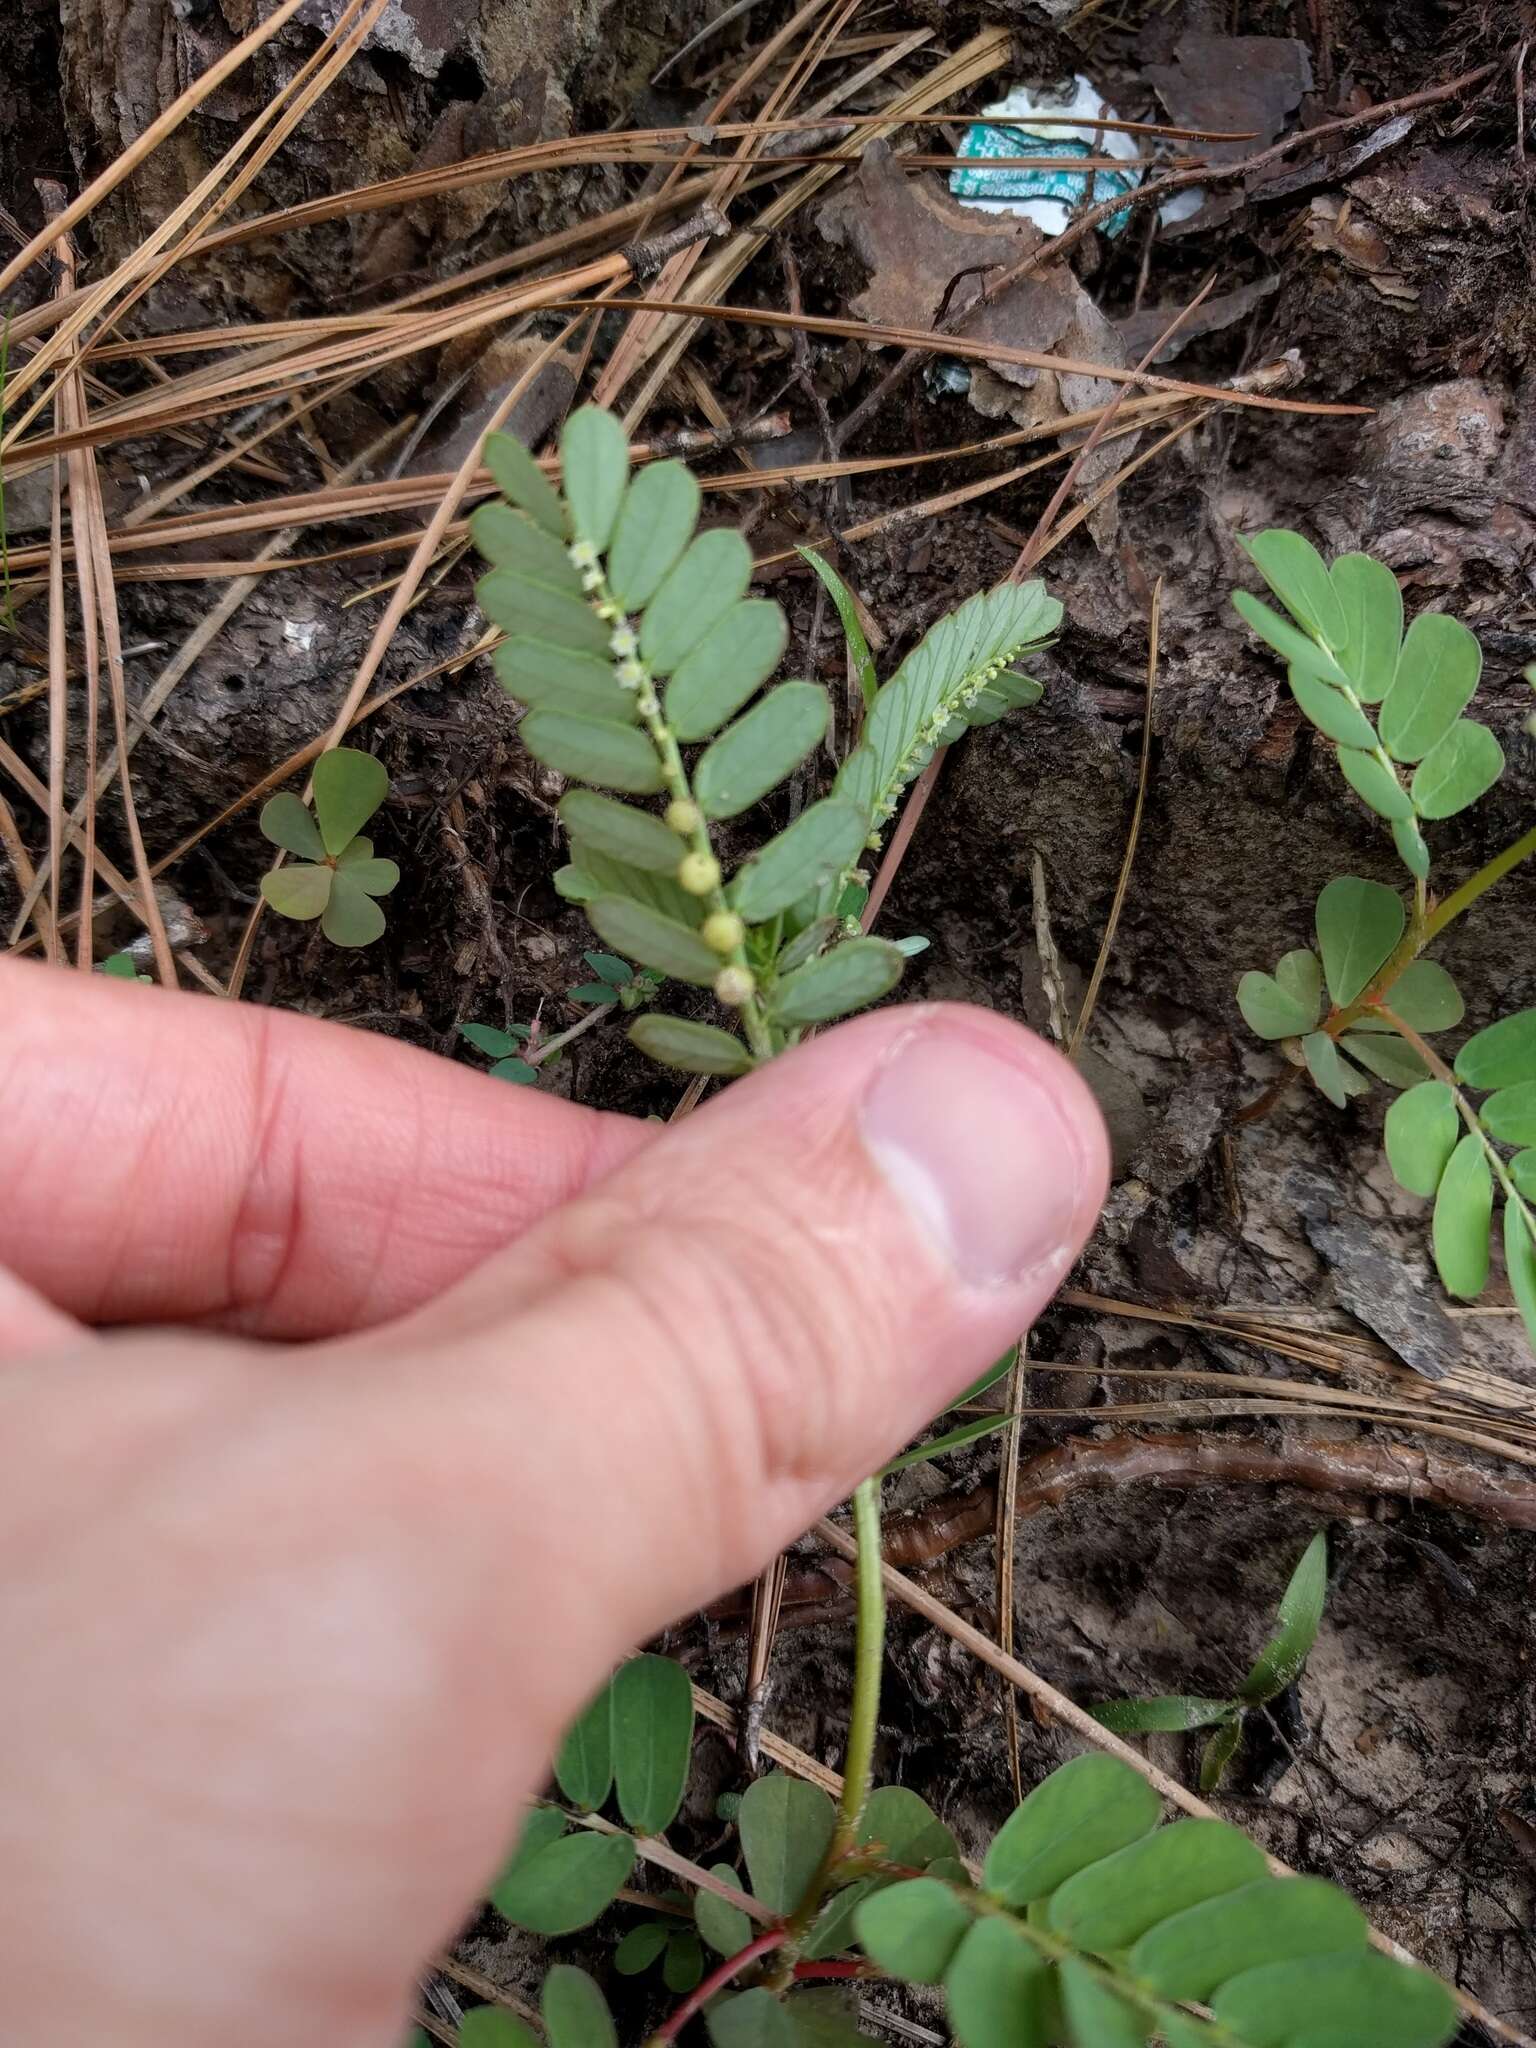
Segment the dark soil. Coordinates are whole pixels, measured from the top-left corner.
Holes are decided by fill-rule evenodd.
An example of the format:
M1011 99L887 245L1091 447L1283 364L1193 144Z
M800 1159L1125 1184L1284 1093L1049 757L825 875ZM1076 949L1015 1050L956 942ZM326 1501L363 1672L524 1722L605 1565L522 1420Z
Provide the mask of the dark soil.
M1512 69L1510 63L1353 168L1322 155L1310 181L1239 191L1186 232L1086 244L1074 259L1083 289L1108 322L1183 304L1213 270L1242 316L1188 342L1171 372L1214 382L1297 353L1301 395L1371 408L1349 419L1227 411L1138 474L1119 496L1117 532L1079 530L1045 565L1067 614L1040 707L971 738L951 757L884 915L884 928L930 939L911 986L1045 1021L1030 874L1039 853L1054 936L1078 991L1095 957L1124 853L1140 751L1149 589L1163 578L1162 643L1146 821L1088 1060L1115 1129L1121 1176L1078 1283L1108 1296L1349 1308L1371 1322L1370 1290L1334 1263L1342 1235L1434 1300L1421 1207L1393 1191L1380 1158L1381 1089L1341 1115L1300 1090L1265 1123L1231 1122L1276 1070L1235 1014L1235 977L1306 941L1317 890L1341 871L1397 880L1394 857L1225 600L1242 573L1237 532L1294 524L1328 550L1371 549L1399 573L1410 612L1432 603L1467 619L1486 652L1481 707L1512 766L1495 795L1436 835L1437 872L1460 877L1529 823L1536 771L1522 668L1536 653L1536 281ZM1307 1535L1334 1513L1335 1586L1279 1775L1256 1754L1229 1807L1283 1857L1353 1889L1380 1925L1518 2026L1534 2026L1531 1538L1447 1515L1241 1489L1087 1496L1020 1526L1018 1653L1078 1700L1141 1690L1220 1693L1243 1671ZM359 959L267 919L247 993L462 1056L461 1021L571 1023L585 926L553 892L555 786L523 751L485 662L405 695L370 727L394 782L377 841L404 869L385 939ZM601 0L401 0L370 51L262 178L264 208L543 135L697 118L712 76L731 77L788 11L766 1L652 89L647 77L717 7ZM1516 51L1532 29L1523 7L1321 0L1089 10L1075 35L1044 23L1066 7L903 0L878 25L930 25L950 50L984 18L1015 27L1017 79L1088 69L1125 115L1167 118L1151 89L1188 31L1299 39L1314 80L1288 128L1394 100ZM378 615L369 570L341 565L267 577L173 696L140 754L139 802L152 852L165 848L327 724ZM82 183L251 22L242 0L2 0L9 60L0 85L0 202L31 232L38 174ZM236 251L154 294L140 317L163 326L333 310L402 280L445 275L630 197L633 174L612 168L527 179ZM887 1668L884 1773L921 1791L974 1848L1012 1803L998 1686L945 1639L895 1615ZM888 637L886 668L937 614L1009 570L1053 483L1047 478L846 547L840 561ZM1086 1371L1032 1383L1042 1408L1156 1398L1138 1366L1296 1372L1214 1339L1057 1308L1034 1348ZM193 181L318 38L293 26L93 223L92 263L118 257ZM1477 1019L1536 1002L1535 886L1522 870L1443 949ZM399 365L275 446L296 490L449 390L462 362ZM769 1725L835 1764L848 1689L848 1629L835 1617L780 1640ZM692 353L731 419L783 403L807 454L819 449L817 414L780 336L719 324ZM808 310L842 315L873 280L810 207L739 281L737 301L782 306L791 262ZM977 475L959 463L779 494L761 509L759 547L892 509ZM263 863L249 816L214 834L170 879L209 931L206 963L228 966ZM666 1112L675 1095L608 1029L581 1038L545 1084L605 1108ZM869 422L854 452L943 447L992 430L965 398L919 375ZM462 652L478 632L463 566L414 610L386 661L386 682ZM218 594L205 584L124 584L125 639L174 646ZM793 624L788 670L843 684L837 625L807 577L776 582ZM873 388L893 358L859 343L812 340L807 373L836 422ZM1536 1385L1506 1318L1435 1313L1445 1351ZM740 1697L740 1633L696 1622L675 1638L701 1683ZM984 1538L932 1568L944 1597L990 1622L993 1550ZM7 705L33 672L0 644L0 733L45 773L41 707ZM711 1799L741 1780L724 1738L705 1737L705 1785L679 1839L700 1854L719 1836ZM105 476L118 509L190 457L163 444L113 451ZM991 1470L990 1450L908 1475L896 1497L916 1501ZM533 1964L488 1916L465 1953L510 1983ZM1071 1746L1025 1718L1025 1773L1036 1777ZM1067 1414L1025 1423L1025 1453L1095 1424ZM1194 1750L1160 1736L1157 1759L1193 1782ZM670 385L650 424L699 425ZM1273 1443L1345 1424L1259 1423ZM635 2027L648 1990L616 1985ZM205 504L263 488L226 477ZM157 672L154 652L129 663L132 688Z

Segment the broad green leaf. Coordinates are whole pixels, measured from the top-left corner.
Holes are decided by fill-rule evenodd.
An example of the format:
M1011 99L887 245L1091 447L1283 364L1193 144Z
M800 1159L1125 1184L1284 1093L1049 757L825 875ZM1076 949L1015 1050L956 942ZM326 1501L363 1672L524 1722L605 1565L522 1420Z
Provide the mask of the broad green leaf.
M1536 1241L1532 1237L1530 1225L1516 1201L1508 1200L1504 1210L1504 1243L1506 1268L1511 1290L1522 1317L1529 1341L1536 1348Z
M1324 735L1344 748L1365 750L1376 746L1376 734L1365 713L1341 691L1292 666L1288 673L1289 685L1303 713Z
M593 1006L613 1003L618 993L611 984L593 981L569 989L566 993L568 1000Z
M675 874L687 847L657 816L588 790L571 790L561 798L557 811L572 841L579 840L628 865L655 873Z
M589 951L583 953L584 962L604 981L614 988L626 986L634 977L634 968L628 961L611 954ZM606 801L600 798L595 800L600 803ZM616 810L626 808L615 805Z
M566 532L565 509L558 494L522 442L507 433L488 435L483 452L483 459L493 479L505 497L524 511L557 540L563 540Z
M720 1028L662 1013L650 1013L635 1020L628 1028L628 1037L644 1054L663 1065L683 1072L733 1077L748 1071L752 1064L751 1053L740 1038Z
M1237 986L1238 1007L1246 1023L1261 1039L1274 1040L1302 1035L1314 1028L1317 1018L1317 1003L1307 1005L1284 989L1276 977L1257 970L1251 970L1242 976Z
M670 674L742 597L751 579L752 557L746 542L735 528L716 527L696 536L666 577L646 609L640 632L640 654L655 676Z
M705 1962L702 1946L693 1928L683 1927L672 1934L667 1944L663 1967L663 1980L668 1990L680 1995L693 1990L703 1978Z
M921 1869L937 1859L957 1857L959 1849L951 1832L920 1796L903 1785L880 1786L871 1793L856 1832L860 1846L876 1849L885 1861Z
M539 1806L529 1809L525 1815L512 1855L504 1869L506 1875L566 1833L569 1823L566 1816L556 1808Z
M538 1082L538 1070L527 1061L516 1057L509 1057L499 1061L489 1069L490 1077L523 1085L532 1085Z
M820 1864L836 1824L834 1804L822 1789L777 1771L755 1781L743 1795L738 1824L753 1895L774 1913L787 1914L795 1909Z
M798 2048L863 2048L872 2039L860 2031L856 2024L857 2005L841 1987L830 1986L797 1992L786 2004L785 2009L794 2028Z
M811 805L738 872L729 892L732 907L748 922L758 923L791 906L810 891L819 889L857 861L867 833L864 814L854 805L832 796Z
M1286 952L1276 964L1274 978L1283 991L1306 1009L1309 1015L1309 1028L1321 1014L1323 1003L1323 980L1321 963L1311 949L1301 948Z
M1247 1835L1217 1820L1190 1819L1173 1823L1077 1873L1051 1896L1046 1917L1049 1929L1089 1953L1107 1954L1129 1948L1149 1929L1173 1914L1267 1876L1265 1855Z
M1536 1079L1497 1091L1482 1104L1481 1119L1491 1135L1505 1143L1522 1146L1536 1145Z
M604 408L589 404L576 409L566 420L560 436L561 482L574 535L601 553L607 548L629 476L628 440L620 421Z
M1236 1711L1236 1703L1230 1699L1175 1695L1125 1699L1095 1704L1088 1710L1098 1723L1118 1734L1185 1731L1213 1725L1232 1719Z
M609 1680L566 1732L555 1759L554 1774L561 1791L573 1805L588 1812L603 1805L613 1781L613 1689Z
M549 1936L570 1933L595 1921L625 1883L634 1864L635 1844L631 1837L584 1832L562 1837L525 1859L519 1858L494 1886L492 1901L505 1918L528 1931Z
M1432 1237L1436 1267L1447 1291L1464 1299L1475 1299L1482 1291L1488 1279L1493 1191L1492 1177L1482 1139L1469 1131L1458 1143L1440 1181L1433 1214Z
M1394 1177L1406 1191L1424 1197L1434 1195L1457 1144L1461 1125L1450 1088L1440 1081L1426 1081L1410 1089L1389 1106L1385 1121L1385 1150Z
M260 885L262 896L274 910L297 921L311 921L321 916L331 897L334 872L330 867L305 863L278 869L263 876Z
M511 569L494 569L475 584L475 599L484 617L510 636L535 638L570 650L603 657L609 650L611 627L589 604L564 589L537 581Z
M796 2048L796 2033L783 2003L766 1989L758 1988L720 1999L706 2008L705 2024L714 2048Z
M1208 1796L1218 1788L1226 1769L1241 1746L1244 1732L1243 1719L1239 1716L1223 1726L1210 1738L1202 1754L1199 1776L1199 1790Z
M868 937L845 941L780 981L772 996L772 1014L780 1024L791 1029L828 1022L879 999L897 985L905 965L905 956L891 943Z
M1536 1008L1509 1014L1473 1036L1462 1048L1455 1061L1455 1073L1463 1083L1480 1090L1499 1089L1536 1079Z
M819 685L803 681L791 681L778 685L725 731L702 753L694 769L694 795L701 809L711 818L735 817L787 779L823 737L829 717L829 699Z
M519 1040L507 1032L491 1026L475 1023L465 1023L458 1027L459 1035L479 1050L494 1058L505 1058L515 1053Z
M1432 820L1453 816L1477 800L1500 778L1506 761L1498 740L1488 728L1472 720L1459 719L1425 756L1414 773L1411 790L1414 808L1421 817Z
M569 559L565 547L549 531L507 504L493 501L481 506L469 519L470 536L479 553L494 567L510 569L581 598L582 592L581 576Z
M1011 1414L976 1418L945 1433L934 1440L906 1451L884 1465L877 1476L883 1478L910 1467L938 1458L997 1432L1015 1419Z
M1059 1990L1071 2048L1138 2048L1149 2039L1150 2028L1134 2008L1103 1985L1087 1966L1071 1957L1064 1959L1059 1967Z
M1337 1956L1269 1963L1249 1971L1221 1988L1211 2003L1214 2017L1251 2048L1442 2048L1458 2030L1459 2013L1451 1990L1427 1972L1370 1952L1357 1956Z
M970 1929L973 1916L952 1888L938 1879L921 1877L887 1887L862 1900L854 1915L855 1934L866 1953L879 1966L903 1981L933 1984L940 1981L963 1937Z
M338 875L370 897L386 896L399 884L400 870L393 860L361 853L357 851L369 843L361 836L339 857L337 863Z
M1159 1796L1137 1772L1111 1756L1091 1753L1068 1762L1035 1788L1015 1810L991 1843L983 1869L983 1886L1006 1904L1017 1908L1049 1893L1077 1871L1140 1838L1157 1825L1161 1811Z
M753 1935L752 1922L746 1914L712 1892L700 1888L693 1897L694 1918L700 1935L722 1957L734 1956L747 1946ZM741 1888L737 1873L729 1864L718 1863L710 1867L710 1874L736 1888Z
M783 610L775 601L743 598L718 619L678 667L665 688L665 712L676 738L686 743L706 740L735 715L780 663L788 635Z
M1402 786L1393 770L1373 753L1345 746L1340 748L1337 758L1340 769L1346 779L1371 809L1386 820L1409 820L1414 812L1413 800Z
M508 694L531 709L551 708L623 724L638 721L638 693L621 688L606 653L583 652L520 634L501 643L493 652L493 663L499 683Z
M1047 2048L1053 1974L1019 1928L1005 1916L978 1918L957 1949L944 1978L948 2023L961 2048Z
M383 802L388 790L388 772L374 756L353 748L339 747L327 750L314 762L313 775L315 815L326 853L338 856Z
M1366 1950L1370 1929L1363 1913L1342 1891L1320 1879L1302 1878L1265 1878L1169 1916L1144 1934L1131 1949L1128 1966L1133 1977L1152 1993L1175 2000L1208 2002L1216 1988L1261 1963Z
M1482 658L1476 637L1457 620L1445 614L1421 613L1411 624L1403 642L1395 681L1383 702L1378 721L1381 741L1395 760L1418 763L1450 731L1477 688Z
M1392 823L1392 836L1400 857L1413 875L1421 881L1428 876L1430 864L1429 850L1416 820L1398 819Z
M831 598L837 611L848 651L860 689L866 714L872 708L878 686L877 673L852 592L833 566L815 549L801 546L796 550L813 570Z
M1043 686L1038 680L1015 671L1004 671L992 676L976 695L961 706L955 723L945 729L945 739L958 738L965 729L982 727L995 722L1012 710L1032 706L1043 696Z
M1294 1569L1278 1607L1275 1631L1246 1678L1241 1696L1251 1704L1263 1704L1274 1698L1298 1677L1316 1641L1327 1592L1327 1539L1321 1530L1312 1539Z
M1018 1346L1014 1345L969 1387L950 1404L950 1412L975 1400L1011 1372L1019 1361Z
M839 927L839 920L829 915L814 919L783 948L774 963L775 971L781 976L785 976L820 952L832 939ZM792 922L796 913L792 911L788 921Z
M1394 1087L1405 1089L1412 1087L1426 1078L1427 1070L1416 1050L1397 1035L1380 1033L1348 1032L1341 1038L1340 1045L1355 1061Z
M1350 553L1335 558L1329 573L1346 622L1346 636L1339 658L1362 701L1375 704L1385 697L1395 678L1402 636L1403 610L1401 591L1389 567L1366 554Z
M655 1962L667 1945L669 1929L659 1921L648 1921L632 1929L617 1945L613 1958L614 1966L619 1975L640 1975Z
M690 1764L694 1716L692 1689L687 1673L672 1659L648 1653L624 1662L612 1679L613 1713L613 1761L619 1809L625 1821L642 1835L660 1834L675 1817L681 1803Z
M541 2039L515 2015L504 2008L493 2005L484 2005L464 2013L458 2029L459 2048L541 2048Z
M1382 998L1385 1003L1403 1022L1415 1030L1427 1034L1454 1027L1464 1016L1465 1004L1451 976L1437 962L1421 959L1408 966ZM1395 1028L1368 1010L1353 1028L1391 1030Z
M586 903L601 895L616 895L640 903L693 930L702 923L709 908L706 900L683 891L673 874L657 872L615 858L581 839L572 839L571 854L576 877L567 869L558 870L554 878L557 891L569 900Z
M520 736L535 758L560 773L634 794L652 794L664 786L665 778L659 756L649 737L635 727L549 708L530 711L519 728Z
M857 1880L834 1892L818 1914L802 1947L802 1955L808 1960L818 1960L843 1953L852 1947L855 1941L854 1924L857 1911L864 1900L893 1880L875 1875Z
M371 944L383 934L386 922L383 911L348 868L339 865L334 875L329 899L321 918L321 930L332 943L345 947L354 948Z
M1404 905L1396 892L1377 882L1346 876L1329 883L1318 896L1316 926L1327 985L1335 1005L1343 1006L1356 1000L1388 958L1401 937L1405 921Z
M607 573L611 591L626 611L637 612L650 601L692 536L699 510L700 488L691 473L680 461L668 460L643 466L630 482L618 514L608 554Z
M1347 686L1348 678L1340 663L1323 647L1257 597L1239 588L1231 593L1234 608L1255 633L1296 672L1314 677L1336 687Z
M260 830L267 839L288 852L307 860L321 860L326 851L313 814L297 795L291 792L282 792L269 799L260 815Z
M1308 1070L1319 1089L1336 1107L1344 1108L1351 1096L1364 1092L1369 1084L1340 1054L1336 1042L1323 1031L1309 1033L1302 1041L1302 1050Z
M1345 646L1348 636L1345 612L1336 587L1319 553L1302 535L1288 529L1270 529L1242 539L1242 545L1275 595L1286 605L1306 633L1336 652Z
M1516 1154L1509 1162L1510 1176L1517 1190L1530 1201L1536 1201L1536 1150L1525 1150Z
M546 1974L540 1997L540 2010L550 2048L617 2048L617 2033L606 2002L596 1982L586 1971L567 1964L554 1964Z
M721 959L700 939L695 931L640 902L625 897L604 895L592 899L585 908L597 936L642 964L679 980L706 986L711 985L721 967Z

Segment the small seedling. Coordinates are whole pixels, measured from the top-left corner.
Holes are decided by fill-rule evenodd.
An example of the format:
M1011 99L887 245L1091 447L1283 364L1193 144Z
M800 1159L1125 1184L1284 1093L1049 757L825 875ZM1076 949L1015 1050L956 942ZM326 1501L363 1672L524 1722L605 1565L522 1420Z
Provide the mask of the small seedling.
M582 956L597 978L567 991L567 1000L584 1005L605 1005L617 1002L623 1010L630 1011L652 1002L663 984L663 976L651 969L639 969L611 954L587 950Z
M273 796L262 809L259 826L267 839L298 859L263 876L262 895L274 910L297 921L320 920L321 930L334 944L351 948L367 945L383 934L386 920L375 898L388 894L399 882L397 863L374 855L373 841L360 830L381 806L388 791L388 774L375 757L356 749L334 748L319 756L313 771L314 811L290 791Z
M1327 1550L1325 1533L1316 1534L1295 1569L1279 1604L1274 1632L1234 1698L1222 1699L1178 1695L1137 1698L1099 1704L1090 1710L1102 1725L1121 1735L1159 1731L1185 1731L1214 1726L1216 1730L1203 1753L1199 1780L1202 1793L1214 1792L1242 1742L1245 1717L1276 1699L1299 1677L1318 1635L1327 1589Z
M1474 1035L1449 1064L1428 1041L1462 1022L1465 1004L1450 975L1424 952L1496 882L1536 851L1534 827L1437 903L1428 889L1432 855L1422 827L1464 810L1491 789L1506 765L1499 742L1487 728L1465 715L1482 670L1479 643L1464 625L1443 613L1421 612L1404 634L1401 593L1391 571L1365 554L1343 554L1329 568L1303 536L1279 529L1254 536L1247 550L1290 619L1241 590L1232 602L1257 633L1289 663L1290 687L1305 715L1336 748L1342 774L1366 805L1386 822L1413 882L1412 902L1374 879L1339 877L1321 891L1315 913L1317 948L1288 951L1270 972L1245 973L1236 992L1243 1019L1341 1108L1378 1078L1403 1092L1386 1113L1388 1165L1405 1191L1434 1200L1432 1244L1440 1279L1451 1294L1474 1300L1488 1283L1495 1190L1502 1196L1505 1268L1531 1344L1536 1336L1536 1009L1505 1016ZM1493 1091L1478 1109L1464 1090Z
M534 1027L514 1024L505 1030L477 1022L459 1025L459 1035L494 1061L489 1071L491 1077L526 1085L538 1082L538 1070L522 1054L519 1048L526 1047Z

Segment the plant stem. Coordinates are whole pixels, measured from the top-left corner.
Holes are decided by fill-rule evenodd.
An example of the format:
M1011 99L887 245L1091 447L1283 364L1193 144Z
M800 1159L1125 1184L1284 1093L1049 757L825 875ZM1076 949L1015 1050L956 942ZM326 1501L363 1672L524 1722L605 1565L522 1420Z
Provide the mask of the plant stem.
M1440 904L1424 923L1420 947L1430 943L1489 889L1522 861L1536 853L1536 826L1487 863Z
M861 1482L853 1496L854 1529L857 1545L854 1685L842 1791L832 1849L833 1857L847 1856L856 1846L858 1830L870 1792L877 1732L886 1612L882 1575L879 1481L875 1477Z
M684 2025L718 1992L724 1988L752 1962L782 1945L786 1938L784 1930L776 1928L760 1934L741 1951L724 1961L704 1978L678 2009L650 2035L648 2046L672 2041Z

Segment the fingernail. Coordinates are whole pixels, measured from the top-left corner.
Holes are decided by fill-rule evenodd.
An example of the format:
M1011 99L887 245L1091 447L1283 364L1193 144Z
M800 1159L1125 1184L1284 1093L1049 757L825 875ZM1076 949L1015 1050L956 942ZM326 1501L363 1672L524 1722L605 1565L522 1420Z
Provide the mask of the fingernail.
M954 1027L922 1031L895 1047L867 1093L862 1110L863 1141L887 1182L966 1284L978 1287L1008 1286L1033 1278L1057 1280L1071 1263L1086 1225L1085 1202L1099 1178L1096 1113L1079 1078L1047 1046L1019 1031L996 1051Z

